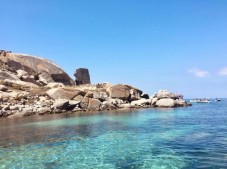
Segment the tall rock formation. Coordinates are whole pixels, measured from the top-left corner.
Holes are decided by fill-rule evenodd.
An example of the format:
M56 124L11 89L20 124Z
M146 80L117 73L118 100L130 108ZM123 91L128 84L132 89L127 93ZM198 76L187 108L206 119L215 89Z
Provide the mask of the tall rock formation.
M89 70L85 68L78 68L78 70L77 68L74 74L74 75L76 78L76 83L77 85L86 84L91 84L89 72Z
M24 54L18 54L9 52L2 50L0 52L1 55L0 60L2 67L11 71L11 72L15 72L18 70L23 70L27 72L29 76L33 75L36 79L41 81L45 84L52 82L58 82L62 83L66 85L73 85L74 81L69 77L69 75L58 66L52 62L46 59L33 56Z

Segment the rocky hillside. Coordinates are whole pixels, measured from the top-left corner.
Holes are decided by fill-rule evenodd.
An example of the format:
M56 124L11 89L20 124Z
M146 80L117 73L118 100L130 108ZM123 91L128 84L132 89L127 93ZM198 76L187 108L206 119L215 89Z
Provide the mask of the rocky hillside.
M6 52L0 52L0 66L2 70L8 71L14 74L18 74L21 76L17 77L21 79L21 80L34 83L36 81L37 83L35 84L40 85L45 85L51 82L60 82L66 85L73 85L74 81L69 77L67 73L63 71L60 67L50 61L49 60L33 56L22 54L18 54L4 51Z
M161 90L152 96L150 96L141 90L129 85L121 84L113 85L108 83L76 85L72 79L60 68L48 60L27 55L19 54L15 54L1 50L0 53L0 117L26 116L36 114L42 115L47 114L69 112L105 111L108 110L135 108L141 108L154 107L169 108L181 106L186 106L191 105L183 99L182 95L174 94L165 90ZM81 83L85 82L90 84L90 79L88 70L82 69L77 71L81 80L76 79ZM80 71L86 72L85 73L86 78L82 77L84 73L80 73Z

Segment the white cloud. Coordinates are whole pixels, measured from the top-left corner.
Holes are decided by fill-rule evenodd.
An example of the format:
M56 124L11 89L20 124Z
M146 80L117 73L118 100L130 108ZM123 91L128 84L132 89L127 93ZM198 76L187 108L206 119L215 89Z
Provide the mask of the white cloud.
M200 70L196 68L193 69L191 69L187 71L195 76L202 78L207 77L209 74L209 72L202 70Z
M226 67L222 69L218 72L218 75L223 76L227 76L227 67Z

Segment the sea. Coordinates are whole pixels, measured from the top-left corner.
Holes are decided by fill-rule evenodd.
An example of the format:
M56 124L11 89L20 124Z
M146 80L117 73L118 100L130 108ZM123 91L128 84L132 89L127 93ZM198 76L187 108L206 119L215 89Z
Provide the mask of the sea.
M227 169L227 99L223 99L219 102L203 103L195 103L190 107L167 109L160 109L156 108L124 111L116 111L84 114L61 114L38 116L33 116L21 118L5 118L0 119L0 169L104 169L197 169Z

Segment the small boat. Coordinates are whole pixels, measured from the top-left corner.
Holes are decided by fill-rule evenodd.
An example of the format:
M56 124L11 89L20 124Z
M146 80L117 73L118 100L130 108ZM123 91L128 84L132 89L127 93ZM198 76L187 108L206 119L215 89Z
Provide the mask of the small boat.
M215 101L221 101L221 99L216 98Z
M190 101L190 102L199 103L208 103L212 102L208 99L193 99L191 100Z

